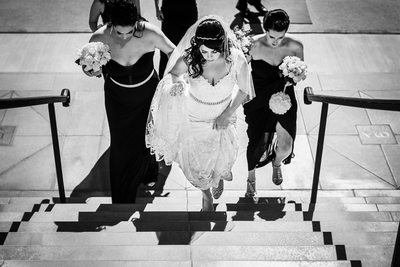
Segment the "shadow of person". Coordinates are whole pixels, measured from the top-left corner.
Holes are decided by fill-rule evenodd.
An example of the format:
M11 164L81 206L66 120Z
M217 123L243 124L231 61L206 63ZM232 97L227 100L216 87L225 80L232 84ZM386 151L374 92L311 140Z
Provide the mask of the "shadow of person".
M261 219L267 221L274 221L284 217L287 214L283 210L285 206L285 197L275 197L257 198L255 199L251 198L241 197L236 204L227 204L228 211L236 211L236 215L232 216L232 220L237 221L256 221L256 216Z
M132 223L135 219L130 218L138 212L142 213L148 204L152 204L156 197L167 197L170 192L164 192L164 185L171 169L171 167L164 164L160 164L160 169L158 179L154 186L150 187L142 184L138 189L136 204L120 204L116 205L106 204L97 204L99 205L96 211L78 211L78 220L66 222L54 222L58 227L57 231L71 232L102 231L108 227L118 227L121 222L125 228L128 221ZM110 149L108 148L98 160L89 173L73 190L69 198L67 199L67 203L87 203L88 198L93 197L111 197L109 166L109 161ZM46 210L48 213L54 208L54 204L49 204ZM134 231L141 231L140 223ZM59 203L59 199L55 198L53 203ZM45 200L41 202L45 205ZM172 239L171 243L176 242ZM133 230L128 227L128 230Z
M261 208L257 215L260 219L262 219L266 221L275 221L284 217L287 214L283 210L286 204L286 202L285 204L286 198L284 197L275 197L271 198L260 198L258 204L260 205L264 205L262 209Z
M86 203L87 199L91 197L111 197L109 163L110 149L108 148L98 160L89 173L73 190L67 202L70 203ZM150 204L155 196L168 196L168 193L163 193L165 183L171 169L171 166L167 166L163 163L159 163L159 173L157 181L153 187L149 187L142 184L138 187L137 197L149 197L153 198L148 200ZM154 190L154 194L150 194L149 190ZM55 202L59 202L56 198Z
M264 32L262 27L262 23L259 18L259 13L249 12L244 17L243 14L239 12L239 13L235 14L234 18L230 25L230 28L233 29L236 27L241 28L245 25L248 25L251 30L251 34L254 35L260 34Z
M67 202L70 203L85 203L88 198L93 197L111 197L109 166L109 162L110 150L109 147L97 161L87 176L75 187L71 193L70 197Z

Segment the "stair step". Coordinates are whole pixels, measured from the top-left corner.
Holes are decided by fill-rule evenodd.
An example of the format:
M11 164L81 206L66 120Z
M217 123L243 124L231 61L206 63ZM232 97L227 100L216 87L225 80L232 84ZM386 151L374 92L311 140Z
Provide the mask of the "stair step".
M269 261L289 260L308 261L326 261L337 260L336 251L334 246L229 246L192 246L192 259L195 261L216 261L214 260L223 261L237 261L242 260Z
M111 232L124 232L128 233L132 232L157 231L214 231L249 232L281 232L285 231L292 232L319 232L323 231L338 232L396 232L398 228L398 222L339 221L307 222L283 221L217 221L213 222L203 221L144 221L136 220L134 223L126 221L122 221L112 225L108 222L19 222L0 222L0 232L10 232L13 225L13 232L30 232L34 233L57 232L96 232L100 231Z
M52 267L56 266L65 267L130 267L134 266L147 267L192 267L191 261L169 261L161 260L157 261L147 260L138 261L116 260L112 261L102 260L83 260L79 261L72 259L66 260L45 260L41 261L25 260L8 260L1 262L3 263L2 267ZM346 267L351 265L327 265L334 267Z
M400 202L400 197L366 197L364 198L367 203L385 204L399 204ZM357 198L358 200L358 197Z
M273 211L268 210L254 212L246 211L210 212L142 212L138 211L134 212L112 212L108 211L84 212L75 211L35 212L0 212L0 221L6 222L15 221L47 222L54 221L93 221L102 221L115 222L136 220L145 221L157 221L161 220L166 221L234 221L296 221L311 220L310 214L313 214L312 220L317 221L327 221L331 220L338 221L393 221L392 217L395 212L363 212L317 211L313 213L305 212L295 212Z
M351 261L246 261L208 261L194 262L192 267L216 267L214 266L223 267L244 267L242 266L260 267L270 266L277 267L300 267L304 266L311 267L349 267L353 266Z
M190 246L186 245L171 245L167 246L92 246L88 247L84 246L0 246L0 258L4 260L63 260L67 259L82 260L131 260L172 261L186 261L190 260Z
M20 203L18 204L0 204L0 212L5 212L22 211L26 212L35 211L79 211L112 211L121 212L128 211L132 212L137 211L198 211L201 209L201 203L195 203L187 205L186 203L174 204L161 203L159 204L36 204ZM276 204L254 203L223 203L221 204L215 204L216 208L216 211L305 211L309 210L309 204L303 203L290 203ZM400 211L400 204L358 204L336 203L320 203L315 206L315 211L392 211Z
M326 203L335 203L360 204L364 203L375 204L400 204L400 197L392 196L382 196L374 197L362 196L354 197L350 196L334 197L323 197L319 196L317 199L317 204ZM196 203L201 201L201 195L190 193L189 197L185 194L177 194L175 192L165 197L158 196L152 197L137 197L137 204L147 204L151 203L158 204L178 204L188 202ZM0 204L18 204L22 203L31 204L50 204L59 203L59 198L43 197L0 197ZM304 196L286 196L282 195L277 197L265 197L259 194L258 201L260 203L267 203L271 204L295 202L296 203L309 203L310 199L310 195ZM67 198L67 203L79 203L102 204L111 204L111 197L91 197L87 198L77 197L73 198ZM243 197L243 193L237 196L231 195L225 196L225 191L219 200L214 200L215 203L254 203L253 199Z
M400 190L390 189L356 189L352 190L318 190L318 198L325 197L400 197ZM23 191L19 190L14 191L6 190L0 190L0 198L9 198L28 197L47 198L51 199L53 198L58 199L58 190L36 190L32 191L24 190ZM311 190L283 190L280 189L276 190L258 190L259 196L280 197L284 196L287 197L302 197L306 199L309 199L311 195ZM85 199L93 197L100 197L109 198L109 191L83 191L73 193L75 199ZM185 195L187 192L189 195L196 195L201 196L201 192L196 189L187 189L187 191L177 190L165 190L160 194L171 196ZM238 190L226 189L223 194L223 196L231 196L240 197L244 196L245 186L242 190ZM66 190L66 196L69 197L73 192ZM156 190L148 190L149 194L154 194ZM139 197L143 197L140 194ZM159 192L156 194L160 195Z
M120 232L155 231L223 231L246 232L252 231L259 232L285 231L289 229L293 232L313 232L312 222L251 222L239 221L231 222L221 221L217 222L197 221L161 221L147 222L135 221L135 223L125 221L112 225L108 222L27 222L15 223L14 231L21 232L96 232L100 231L113 232ZM1 232L9 232L11 228L12 222L0 222ZM393 222L392 229L397 228L397 224ZM383 226L377 229L385 229ZM387 222L381 223L386 224Z
M305 262L299 261L196 261L192 263L189 261L113 261L97 260L78 261L74 260L44 261L29 261L7 260L1 267L52 267L56 266L69 267L129 267L133 266L148 267L200 267L241 267L245 266L260 267L270 266L277 267L298 267L302 266L313 267L349 267L353 266L351 261L309 261ZM384 265L375 265L379 267Z
M394 246L344 246L340 245L310 246L198 246L179 245L181 246L92 246L88 247L84 246L0 246L0 256L3 261L18 262L24 261L28 262L33 261L63 261L66 259L74 259L66 261L69 263L81 261L92 261L95 259L100 262L103 261L143 261L184 262L189 261L191 256L195 266L202 262L224 262L247 261L256 262L261 261L266 262L278 261L281 263L288 261L295 264L295 261L303 261L298 265L292 266L310 266L309 263L315 262L315 266L319 266L323 262L332 262L332 266L343 266L341 265L333 265L338 260L343 261L363 259L363 266L389 266L393 253Z
M346 245L345 247L347 259L362 259L362 267L391 267L391 261L393 256L394 246L382 246L376 245L354 246L350 246Z
M317 205L326 203L333 204L337 204L341 203L346 204L400 204L400 197L318 197L317 201ZM161 197L160 196L154 197L138 197L136 202L139 204L169 204L196 203L201 203L201 195L187 197L186 195L180 196L171 195L173 196ZM24 204L28 205L41 204L52 204L59 203L58 197L57 199L42 197L10 197L4 198L0 198L0 204ZM305 205L309 203L311 197L284 197L258 197L257 199L259 204L265 203L270 204L295 203L301 203ZM92 197L90 198L67 198L67 203L94 204L111 204L111 197ZM221 203L250 204L254 203L254 199L234 196L223 196L219 199L213 201L216 203Z
M400 220L400 212L390 212L391 215L393 219L393 221L395 221L399 222Z
M159 231L155 232L118 233L108 232L96 232L76 233L66 232L44 233L8 233L3 246L29 246L33 245L60 246L91 246L95 245L110 246L141 246L164 245L223 245L260 246L316 246L337 244L356 245L383 245L394 246L396 238L396 232L374 233L355 233L347 232L331 233L311 232L307 233L301 232L212 232L189 232L181 231L177 232L169 231Z
M4 260L60 260L73 258L75 260L142 260L185 261L191 258L193 261L216 260L269 260L299 260L306 261L337 260L336 250L335 246L235 246L197 246L181 245L175 246L173 245L163 246L61 246L0 246L0 258Z
M343 257L353 260L361 259L365 262L384 261L391 260L393 253L394 246L340 246L334 245L332 246L326 245L324 246L299 246L295 247L279 246L192 246L192 257L194 261L200 260L205 261L230 261L249 260L249 259L257 261L272 260L299 260L303 261L324 260L337 260ZM374 265L377 266L385 266L383 265Z
M359 221L361 222L353 221L325 221L321 222L319 227L323 231L340 232L396 232L398 228L398 222L381 222Z
M125 233L99 232L71 233L72 232L39 233L8 233L8 234L3 246L58 246L62 247L67 246L146 246L169 245L189 245L191 236L189 232L182 231L176 232L164 232L147 232Z
M354 192L355 196L366 197L400 197L400 190L390 190L381 189L383 190L371 189L365 190L359 189L355 189Z
M377 207L379 211L400 211L400 204L377 204Z

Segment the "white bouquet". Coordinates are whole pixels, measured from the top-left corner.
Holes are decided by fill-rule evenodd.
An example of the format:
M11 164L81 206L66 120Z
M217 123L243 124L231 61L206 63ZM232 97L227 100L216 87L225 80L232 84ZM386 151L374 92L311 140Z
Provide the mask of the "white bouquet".
M254 43L254 41L250 33L252 31L250 28L246 28L245 25L241 28L240 28L236 25L233 30L237 40L238 47L241 48L241 49L245 55L249 55L250 50Z
M281 115L285 114L292 106L291 101L289 96L285 93L286 87L305 79L307 74L307 65L299 58L295 56L287 56L283 59L283 63L279 67L287 81L282 92L279 92L272 95L269 101L269 106L272 111L276 114Z
M82 48L78 50L78 59L74 62L79 65L84 66L84 71L91 71L96 72L100 71L103 66L111 59L110 50L109 46L101 42L92 42L85 44Z
M303 61L299 58L295 56L286 56L283 60L283 62L279 67L285 77L292 79L294 83L297 83L305 79L307 75L307 66L304 61Z

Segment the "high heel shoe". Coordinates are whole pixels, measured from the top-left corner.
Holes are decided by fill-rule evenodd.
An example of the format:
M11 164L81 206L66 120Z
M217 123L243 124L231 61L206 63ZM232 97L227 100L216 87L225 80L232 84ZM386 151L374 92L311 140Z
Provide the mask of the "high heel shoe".
M254 6L259 13L261 14L265 14L269 11L268 10L263 4L256 4L258 5L254 5Z
M222 179L220 179L219 183L217 188L212 187L211 191L212 193L213 198L216 199L217 199L222 195L224 187L224 183Z
M255 179L254 181L249 181L251 180L247 179L247 189L245 195L245 197L255 197L257 193L256 190L256 183Z
M279 165L277 166L272 163L273 170L272 173L272 180L275 185L279 185L283 182L283 178L282 174L281 165Z
M214 210L213 200L211 196L211 194L209 197L205 197L203 194L202 203L202 207L201 211L204 212L213 212Z

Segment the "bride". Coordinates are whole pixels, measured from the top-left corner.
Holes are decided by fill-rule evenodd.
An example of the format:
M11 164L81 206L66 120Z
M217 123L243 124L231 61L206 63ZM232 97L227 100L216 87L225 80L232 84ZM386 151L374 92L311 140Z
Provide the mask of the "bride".
M174 161L179 165L189 182L203 192L202 211L213 211L213 196L216 200L221 196L223 189L223 180L232 181L232 167L237 157L238 147L235 125L236 121L235 111L243 103L248 101L254 97L254 91L248 65L244 55L236 46L234 35L222 20L216 16L208 16L201 19L191 26L171 56L166 68L164 77L159 84L151 105L147 126L146 139L146 144L159 161L164 160L168 166Z

